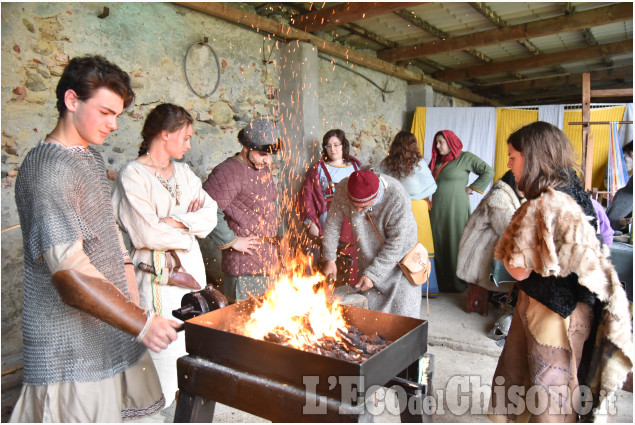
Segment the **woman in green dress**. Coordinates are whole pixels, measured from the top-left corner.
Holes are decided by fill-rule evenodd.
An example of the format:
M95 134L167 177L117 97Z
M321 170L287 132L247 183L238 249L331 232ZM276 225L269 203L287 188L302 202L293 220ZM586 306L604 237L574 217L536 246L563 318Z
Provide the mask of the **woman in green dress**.
M441 130L434 136L434 146L429 166L437 184L437 191L433 194L430 216L435 252L435 263L439 288L440 292L462 292L467 288L466 283L456 277L456 271L459 242L464 228L471 213L471 209L468 196L474 192L483 193L494 178L494 171L488 164L470 152L462 152L463 145L459 138L450 130ZM471 172L480 176L468 187L468 179Z

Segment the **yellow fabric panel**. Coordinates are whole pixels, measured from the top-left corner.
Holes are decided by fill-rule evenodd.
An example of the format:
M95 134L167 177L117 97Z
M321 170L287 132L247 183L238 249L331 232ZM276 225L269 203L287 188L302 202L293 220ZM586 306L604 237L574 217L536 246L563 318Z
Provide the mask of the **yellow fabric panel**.
M538 110L497 108L497 120L495 160L494 168L495 174L494 181L498 180L508 171L507 164L508 160L507 143L508 136L523 126L538 120ZM605 190L604 180L608 161L609 133L609 125L590 125L594 141L593 158L593 170L592 185L600 190ZM571 142L577 156L578 163L580 163L582 148L582 125L568 125L569 122L582 122L582 112L580 108L575 110L564 110L564 132ZM423 156L425 143L426 107L418 107L415 111L411 131L417 139L420 151ZM625 107L620 105L615 107L597 108L591 110L591 121L619 121L623 118ZM621 141L623 145L626 141Z
M525 125L529 124L538 120L538 110L533 110L513 109L499 108L497 109L495 162L494 167L495 174L494 181L499 179L510 169L507 167L508 159L507 139L512 133Z
M434 257L434 246L430 222L428 202L424 199L411 201L411 208L417 223L417 233L418 241L424 245L429 255Z
M576 109L574 110L565 110L564 115L564 125L563 131L567 137L571 142L577 155L578 163L580 163L581 154L582 150L582 125L568 125L569 122L582 122L582 109Z
M608 163L609 137L610 125L590 125L590 133L593 137L593 155L592 178L592 186L601 190L606 190L604 182L606 170ZM577 155L578 163L581 164L582 144L582 125L568 125L569 122L582 122L582 109L564 111L564 132L571 142ZM598 122L618 121L622 120L625 109L624 105L615 107L599 108L591 109L590 120ZM625 141L621 141L623 145Z
M412 124L411 131L416 138L422 157L424 152L425 135L426 117L426 107L416 107L415 111Z

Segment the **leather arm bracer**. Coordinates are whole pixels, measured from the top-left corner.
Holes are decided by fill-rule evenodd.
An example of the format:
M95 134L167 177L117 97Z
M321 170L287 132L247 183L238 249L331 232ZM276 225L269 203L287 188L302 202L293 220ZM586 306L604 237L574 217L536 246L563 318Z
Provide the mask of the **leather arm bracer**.
M64 303L87 313L115 327L136 337L143 329L147 320L145 311L126 297L122 291L109 281L91 276L72 270L61 270L52 275L52 281Z

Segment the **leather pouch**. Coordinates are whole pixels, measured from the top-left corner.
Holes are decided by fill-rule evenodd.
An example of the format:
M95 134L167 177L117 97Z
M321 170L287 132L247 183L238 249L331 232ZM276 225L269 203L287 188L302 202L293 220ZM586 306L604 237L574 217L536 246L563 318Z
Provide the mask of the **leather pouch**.
M419 286L427 281L431 270L431 264L428 257L428 253L425 247L419 242L418 242L404 257L398 264L404 274L412 285Z
M431 262L429 261L427 249L419 242L417 242L414 247L410 250L398 264L404 274L412 285L419 286L427 281L431 270ZM367 212L366 215L382 244L385 243L378 231L370 215Z

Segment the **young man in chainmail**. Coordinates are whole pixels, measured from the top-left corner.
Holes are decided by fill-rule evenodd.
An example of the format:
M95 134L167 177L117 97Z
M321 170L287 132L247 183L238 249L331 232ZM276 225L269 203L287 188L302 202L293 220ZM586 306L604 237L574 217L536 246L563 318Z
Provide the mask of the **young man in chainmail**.
M56 127L27 154L19 170L15 195L24 242L24 292L23 315L24 381L20 396L11 417L11 422L116 422L159 412L165 403L156 371L147 348L160 352L176 339L177 322L147 313L135 302L138 298L134 270L115 223L103 157L90 145L101 145L110 132L117 128L117 117L135 100L129 76L118 67L98 55L71 59L56 88L59 117Z
M271 285L280 267L279 256L279 223L276 210L276 192L270 169L271 157L278 152L281 146L281 138L278 130L273 122L264 118L259 118L252 121L238 133L238 140L242 146L242 150L215 167L202 187L217 203L219 208L218 224L209 236L222 253L222 269L225 275L224 284L225 295L232 300L240 300L249 298L247 292L255 296L263 295Z

